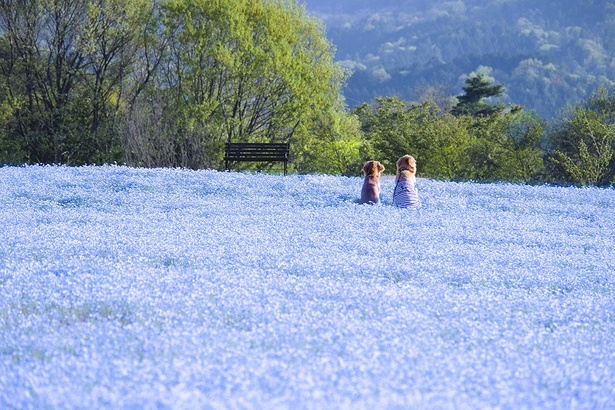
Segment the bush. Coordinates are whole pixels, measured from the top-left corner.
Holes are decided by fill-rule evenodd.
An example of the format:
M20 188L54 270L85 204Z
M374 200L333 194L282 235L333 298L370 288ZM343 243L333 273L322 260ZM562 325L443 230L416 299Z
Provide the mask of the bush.
M552 129L547 139L548 144L546 153L550 177L555 180L584 185L605 185L615 183L615 96L609 94L605 89L601 89L591 96L586 104L573 107L567 113Z

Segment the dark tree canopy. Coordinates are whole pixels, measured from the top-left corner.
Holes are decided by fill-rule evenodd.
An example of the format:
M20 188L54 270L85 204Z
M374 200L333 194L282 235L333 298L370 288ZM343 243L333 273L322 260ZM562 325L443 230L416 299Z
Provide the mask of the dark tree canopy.
M482 74L469 77L465 80L465 85L463 88L465 94L457 96L458 102L451 112L456 116L465 115L469 115L475 117L482 117L492 115L502 111L504 107L500 104L488 104L483 102L483 98L498 97L504 93L503 85L499 84L494 84Z

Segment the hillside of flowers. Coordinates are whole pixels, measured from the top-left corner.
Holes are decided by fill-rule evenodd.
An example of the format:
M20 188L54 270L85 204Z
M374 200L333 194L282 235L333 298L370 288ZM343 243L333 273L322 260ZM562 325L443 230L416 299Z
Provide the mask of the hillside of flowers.
M0 168L0 408L5 409L247 409L532 408L551 409L612 407L615 385L615 191L610 189L441 182L421 179L417 184L423 205L419 211L392 207L393 180L383 178L383 205L356 205L362 178L315 175L274 175L175 169L139 169L117 166L89 167L29 166Z

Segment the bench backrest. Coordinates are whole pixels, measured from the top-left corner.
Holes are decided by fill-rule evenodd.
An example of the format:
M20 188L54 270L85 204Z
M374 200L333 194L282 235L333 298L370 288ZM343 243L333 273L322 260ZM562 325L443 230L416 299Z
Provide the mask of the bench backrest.
M287 166L289 159L290 143L226 143L225 150L225 168L229 171L231 162L254 161L272 162L277 161L284 163L284 175L287 175Z
M289 150L289 143L226 143L225 156L228 159L243 161L250 160L275 161L283 161L288 160Z

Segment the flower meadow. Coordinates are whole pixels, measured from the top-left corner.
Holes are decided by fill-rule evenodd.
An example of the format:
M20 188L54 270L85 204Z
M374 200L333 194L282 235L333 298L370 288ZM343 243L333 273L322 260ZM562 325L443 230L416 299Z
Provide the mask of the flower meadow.
M279 175L173 169L138 169L119 166L86 167L30 166L0 168L0 409L470 409L485 408L598 409L615 408L615 190L609 189L442 182L422 179L417 184L423 206L418 210L392 207L393 179L383 178L383 205L356 205L363 178L316 175Z

